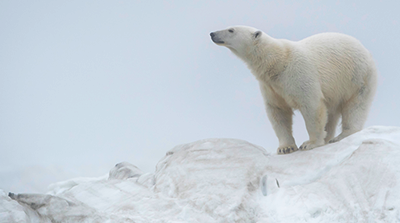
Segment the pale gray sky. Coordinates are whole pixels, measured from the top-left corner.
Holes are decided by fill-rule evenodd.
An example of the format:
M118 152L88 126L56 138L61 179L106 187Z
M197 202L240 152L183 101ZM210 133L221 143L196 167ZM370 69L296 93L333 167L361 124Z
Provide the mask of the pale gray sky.
M374 55L380 75L377 94L366 126L377 125L400 125L400 61L400 26L399 1L183 1L10 1L0 1L0 188L6 184L5 180L16 171L29 169L34 172L35 168L59 169L66 172L68 177L85 176L98 176L108 172L117 162L126 161L136 165L145 172L153 172L156 164L168 150L176 145L206 138L239 138L261 146L270 152L276 152L278 142L265 113L257 82L245 65L227 49L213 44L209 37L209 32L235 25L246 25L255 27L276 38L297 40L322 32L342 32L358 38ZM301 114L296 113L294 129L297 145L301 144L308 137Z

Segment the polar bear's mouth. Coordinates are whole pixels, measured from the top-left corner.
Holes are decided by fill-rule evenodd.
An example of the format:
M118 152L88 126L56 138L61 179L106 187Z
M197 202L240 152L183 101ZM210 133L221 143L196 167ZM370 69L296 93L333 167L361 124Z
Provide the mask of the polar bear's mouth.
M223 44L224 42L225 41L217 40L212 39L214 43L219 44Z

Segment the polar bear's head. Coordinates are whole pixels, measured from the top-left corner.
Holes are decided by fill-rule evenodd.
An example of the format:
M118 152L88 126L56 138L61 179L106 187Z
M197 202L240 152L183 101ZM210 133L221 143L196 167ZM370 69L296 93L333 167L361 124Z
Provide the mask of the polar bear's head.
M231 27L223 30L217 31L210 33L212 41L218 45L224 46L230 49L234 53L238 56L243 59L246 55L248 53L257 45L263 35L263 32L256 29L252 27L242 26L234 26L236 27Z

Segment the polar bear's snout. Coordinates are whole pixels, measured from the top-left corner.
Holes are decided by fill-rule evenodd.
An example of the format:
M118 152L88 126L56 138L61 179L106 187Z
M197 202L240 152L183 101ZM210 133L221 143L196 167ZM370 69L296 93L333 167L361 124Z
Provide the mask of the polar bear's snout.
M217 44L222 44L225 42L221 40L215 32L211 32L210 35L213 42Z

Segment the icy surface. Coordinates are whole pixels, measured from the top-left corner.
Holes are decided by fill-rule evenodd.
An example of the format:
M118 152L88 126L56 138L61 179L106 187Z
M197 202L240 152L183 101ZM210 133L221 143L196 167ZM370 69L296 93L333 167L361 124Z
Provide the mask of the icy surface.
M400 127L370 127L339 142L308 151L300 151L286 155L269 154L262 148L244 141L233 139L209 139L178 146L167 152L166 156L158 163L155 173L143 173L134 165L127 163L117 164L108 175L97 178L81 178L53 184L47 194L7 194L0 190L0 222L236 222L400 222Z

